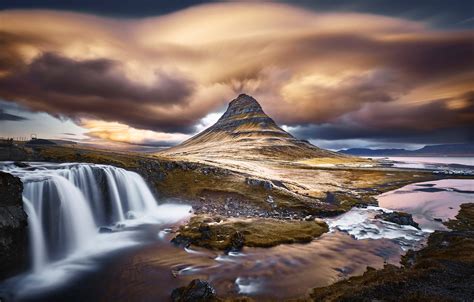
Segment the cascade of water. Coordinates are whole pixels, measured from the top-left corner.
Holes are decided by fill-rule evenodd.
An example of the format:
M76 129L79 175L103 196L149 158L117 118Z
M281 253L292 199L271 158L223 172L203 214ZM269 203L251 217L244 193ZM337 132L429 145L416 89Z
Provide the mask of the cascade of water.
M21 178L24 184L24 205L28 216L31 247L31 260L34 271L39 271L50 262L60 260L92 243L98 234L99 227L108 224L115 224L121 221L143 215L151 214L157 211L157 203L142 177L135 173L111 166L86 164L32 164L33 168L19 168L11 165L0 167Z
M40 271L46 263L46 251L44 243L45 243L43 233L41 222L33 206L29 200L24 197L23 200L25 210L28 216L30 231L29 235L30 239L30 254L32 255L32 259L33 271L36 272Z

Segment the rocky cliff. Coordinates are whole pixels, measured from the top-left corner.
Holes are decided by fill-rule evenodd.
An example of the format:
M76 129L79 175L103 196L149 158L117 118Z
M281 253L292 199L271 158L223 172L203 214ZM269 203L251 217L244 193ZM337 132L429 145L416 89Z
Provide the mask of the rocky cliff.
M162 152L162 154L174 156L188 156L200 158L218 158L225 157L250 159L255 158L295 159L319 157L345 157L343 155L316 147L308 142L297 139L277 125L263 110L259 103L251 96L242 94L230 102L226 111L216 123L207 129L179 145Z
M0 280L8 277L25 269L27 262L28 237L27 230L27 216L23 208L22 196L23 186L20 179L4 172L0 172Z

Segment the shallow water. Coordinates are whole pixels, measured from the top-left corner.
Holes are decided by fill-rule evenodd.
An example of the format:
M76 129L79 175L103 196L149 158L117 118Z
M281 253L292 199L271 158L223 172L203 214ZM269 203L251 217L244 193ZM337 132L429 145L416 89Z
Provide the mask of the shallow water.
M378 197L379 205L385 208L406 212L412 214L414 219L423 229L430 230L434 230L447 229L441 222L433 219L436 218L443 220L453 219L459 211L461 204L470 202L474 202L474 180L470 179L444 179L446 180L430 181L421 183L411 184L399 189L389 192L383 194Z
M369 157L375 159L387 159L394 162L394 167L405 168L431 169L435 169L439 168L442 169L447 168L450 166L465 166L469 168L474 168L474 157L392 157Z

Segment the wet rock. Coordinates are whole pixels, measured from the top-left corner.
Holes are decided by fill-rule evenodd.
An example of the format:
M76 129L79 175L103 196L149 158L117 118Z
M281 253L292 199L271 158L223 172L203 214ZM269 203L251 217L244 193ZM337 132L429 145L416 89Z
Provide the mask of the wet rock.
M191 243L189 238L183 236L179 234L178 235L174 237L170 242L177 246L188 247L189 247Z
M216 300L216 296L214 288L206 281L203 281L199 279L191 280L191 283L187 286L181 287L173 290L171 296L172 302L201 302L214 301Z
M244 246L245 242L245 238L243 234L242 233L237 231L232 235L230 239L230 243L228 249L227 248L226 252L237 252L241 250Z
M29 167L29 164L22 162L17 161L13 163L15 164L14 165L21 168L25 168Z
M212 232L210 226L207 224L204 223L199 226L199 231L201 234L201 239L206 240L208 240L212 238Z
M23 185L20 179L10 174L6 173L0 172L0 280L20 272L26 268L27 264L28 237L27 226L27 216L23 208L22 193L23 189Z
M419 229L419 225L413 220L412 215L407 213L401 212L396 212L395 210L395 212L379 214L375 216L376 219L380 219L394 223L401 225L409 225Z
M111 228L107 227L100 227L99 229L99 233L112 233L113 231Z

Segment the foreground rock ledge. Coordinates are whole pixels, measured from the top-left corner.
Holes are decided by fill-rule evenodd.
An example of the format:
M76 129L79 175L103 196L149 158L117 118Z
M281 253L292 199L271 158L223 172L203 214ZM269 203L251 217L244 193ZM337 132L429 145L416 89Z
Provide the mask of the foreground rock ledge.
M213 287L206 281L202 281L197 279L191 281L189 285L172 290L171 298L173 302L198 302L217 301L215 291Z
M303 243L308 242L328 231L328 227L325 222L319 220L303 221L292 221L263 218L243 219L218 217L212 217L205 215L198 215L192 217L187 225L180 227L178 235L171 242L180 245L194 245L216 250L233 251L239 251L243 246L254 247L272 247L280 244L299 243Z

